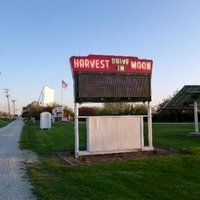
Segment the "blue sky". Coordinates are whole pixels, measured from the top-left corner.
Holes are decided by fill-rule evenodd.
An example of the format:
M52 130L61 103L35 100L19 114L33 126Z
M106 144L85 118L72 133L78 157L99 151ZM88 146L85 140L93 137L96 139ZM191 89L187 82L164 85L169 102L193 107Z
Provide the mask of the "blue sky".
M0 0L0 110L6 110L7 107L5 95L3 89L8 87L11 91L11 99L17 100L16 105L18 109L38 99L43 86L47 85L55 89L55 98L56 102L61 103L61 83L62 79L70 85L64 93L64 100L66 105L73 108L73 84L69 62L69 58L74 55L80 55L84 56L91 54L135 56L141 58L152 59L154 62L152 80L152 104L156 105L175 91L182 88L185 84L194 85L200 85L200 0L41 0Z

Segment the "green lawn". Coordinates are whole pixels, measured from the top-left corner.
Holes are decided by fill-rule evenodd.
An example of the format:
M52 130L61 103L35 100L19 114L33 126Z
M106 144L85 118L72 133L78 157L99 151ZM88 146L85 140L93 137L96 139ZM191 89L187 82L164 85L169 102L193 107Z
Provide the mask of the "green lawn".
M200 138L193 137L187 133L193 131L193 125L189 124L153 124L154 146L160 148L171 150L176 153L169 156L163 156L147 158L143 158L135 160L120 161L114 162L83 166L71 166L60 163L53 158L53 153L59 151L71 150L74 148L73 129L73 124L69 123L65 124L53 124L52 130L40 130L38 124L32 125L28 123L25 127L21 139L21 147L24 149L31 149L39 154L41 163L35 163L28 166L28 172L34 186L34 190L39 199L54 199L87 200L91 199L99 200L104 199L108 200L112 199L123 200L131 199L164 200L179 199L183 200L194 199L199 199L200 195ZM84 123L80 125L81 137L81 148L85 148L85 139L84 135L85 129Z
M11 120L6 118L1 118L0 121L0 128L4 127L5 126L11 122Z

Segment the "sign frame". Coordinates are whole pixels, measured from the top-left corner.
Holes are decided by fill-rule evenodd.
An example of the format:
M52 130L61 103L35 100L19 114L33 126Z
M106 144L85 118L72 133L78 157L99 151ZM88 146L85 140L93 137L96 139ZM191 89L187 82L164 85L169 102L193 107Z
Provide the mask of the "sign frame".
M91 152L84 152L79 150L79 107L79 103L90 102L99 102L99 99L91 96L90 98L88 97L85 99L81 99L79 95L79 90L81 86L80 84L81 82L77 80L84 74L87 74L92 77L95 74L101 75L102 77L106 75L123 75L128 77L131 76L141 76L148 77L149 80L148 85L149 93L148 97L138 97L134 99L129 97L122 98L113 98L111 93L111 99L107 97L102 99L100 97L101 102L144 102L148 101L148 112L147 116L148 120L148 147L145 147L143 143L143 129L141 125L142 132L141 130L141 142L142 140L141 150L153 150L152 135L152 123L151 102L150 104L151 98L151 78L153 61L145 59L138 59L137 57L123 56L115 56L93 55L79 57L81 56L72 56L70 59L71 67L73 75L74 81L74 114L75 112L74 121L75 145L75 157L77 158L81 155L91 155ZM74 59L82 59L82 62L77 62L76 67L74 64ZM97 154L106 152L96 152ZM108 65L109 62L112 65ZM115 151L110 153L116 153ZM146 63L145 65L141 63ZM102 61L104 58L104 62ZM107 60L112 59L109 61Z

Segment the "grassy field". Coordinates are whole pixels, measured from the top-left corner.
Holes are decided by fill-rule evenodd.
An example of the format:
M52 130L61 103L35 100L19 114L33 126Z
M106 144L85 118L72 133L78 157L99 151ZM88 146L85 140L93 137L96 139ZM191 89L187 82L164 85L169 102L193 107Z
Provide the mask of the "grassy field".
M11 120L6 118L1 118L0 121L0 128L4 127L5 126L11 122Z
M30 149L38 153L40 159L40 163L34 163L28 167L28 172L34 186L34 190L39 199L60 200L64 199L77 200L91 200L111 199L124 200L131 199L164 200L179 199L183 200L194 199L199 199L200 195L200 138L194 137L187 133L192 132L194 128L192 124L153 124L154 146L158 148L166 149L174 153L169 156L165 156L142 158L135 160L130 160L113 162L81 166L71 166L63 164L54 159L52 155L56 152L60 151L73 150L74 146L73 129L73 124L69 123L65 124L53 124L52 130L40 130L38 124L34 125L27 123L24 129L21 139L21 148L26 149ZM85 148L85 139L84 135L85 129L84 123L80 125L81 137L81 148Z

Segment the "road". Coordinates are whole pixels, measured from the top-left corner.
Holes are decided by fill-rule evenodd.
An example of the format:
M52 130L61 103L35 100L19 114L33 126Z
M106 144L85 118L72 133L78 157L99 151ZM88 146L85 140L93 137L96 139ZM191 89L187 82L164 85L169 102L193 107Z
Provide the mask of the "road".
M26 151L21 151L19 148L19 141L21 132L24 124L21 119L17 119L6 126L0 129L0 200L33 200L37 199L33 196L32 187L27 179L26 173L25 164L30 157L34 155L30 152Z

